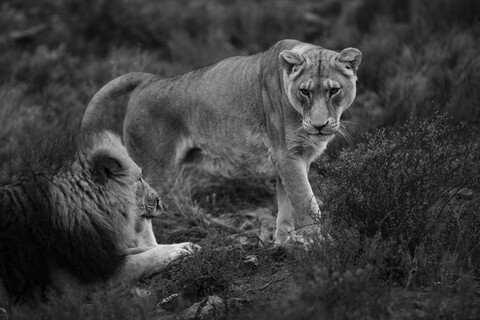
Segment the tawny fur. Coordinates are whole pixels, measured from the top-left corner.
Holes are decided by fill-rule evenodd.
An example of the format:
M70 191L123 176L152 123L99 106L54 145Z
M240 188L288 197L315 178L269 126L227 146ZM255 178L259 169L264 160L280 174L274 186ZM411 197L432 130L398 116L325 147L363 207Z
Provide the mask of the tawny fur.
M172 183L183 166L197 165L213 173L231 177L261 176L277 178L277 188L279 211L277 218L276 242L281 244L290 240L295 228L301 228L311 222L310 216L318 216L320 212L307 177L307 172L312 161L323 152L327 144L338 131L341 113L353 102L356 92L356 72L361 60L360 50L348 48L339 53L313 45L293 40L282 40L265 52L254 55L228 58L213 65L172 78L161 78L147 73L130 73L113 80L102 88L93 98L86 111L82 123L84 127L98 123L114 98L124 95L130 96L123 124L123 138L129 153L144 171L146 179L155 189L163 194L169 191Z

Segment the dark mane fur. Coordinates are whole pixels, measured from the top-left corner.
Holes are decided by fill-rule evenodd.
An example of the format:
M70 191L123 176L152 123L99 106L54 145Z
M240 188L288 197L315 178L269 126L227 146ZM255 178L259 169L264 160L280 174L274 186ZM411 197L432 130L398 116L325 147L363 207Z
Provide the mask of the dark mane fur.
M105 280L115 272L124 259L118 251L117 236L113 227L105 223L104 219L99 219L103 214L94 206L89 211L77 206L63 207L61 201L65 202L86 197L79 186L73 190L58 186L52 181L52 177L60 172L71 172L73 163L78 152L91 148L101 136L99 130L87 130L78 136L59 134L43 140L34 142L11 154L0 167L0 280L14 303L26 301L38 293L43 294L50 284L49 269L54 265L67 271L84 283L99 280ZM85 179L89 179L89 173L86 169ZM58 195L52 200L52 194ZM71 217L65 218L67 214ZM65 221L69 224L67 228Z

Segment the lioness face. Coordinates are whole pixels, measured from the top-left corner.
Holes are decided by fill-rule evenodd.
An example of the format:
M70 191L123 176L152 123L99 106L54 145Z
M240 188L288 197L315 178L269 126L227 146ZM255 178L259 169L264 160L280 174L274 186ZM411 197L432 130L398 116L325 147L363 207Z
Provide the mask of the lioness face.
M279 57L284 69L284 89L292 106L302 115L302 127L309 135L325 140L331 139L340 127L340 116L352 103L356 94L356 72L361 60L361 54L358 49L348 48L339 53L315 46L307 47L300 46L293 49L282 51Z

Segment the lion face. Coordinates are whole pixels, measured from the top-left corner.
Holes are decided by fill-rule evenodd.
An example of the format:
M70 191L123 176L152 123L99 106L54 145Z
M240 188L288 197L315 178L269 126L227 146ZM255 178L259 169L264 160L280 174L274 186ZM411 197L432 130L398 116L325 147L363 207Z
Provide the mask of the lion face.
M127 212L135 212L137 216L150 218L159 214L158 210L161 206L161 201L156 191L145 182L142 177L142 169L129 157L125 148L118 137L106 131L101 140L102 144L98 144L95 151L91 156L91 160L93 167L93 175L89 180L95 180L105 187L105 192L111 193L111 198L127 203L131 204L133 208L128 207ZM122 194L122 197L114 197L115 194Z
M137 190L136 195L139 211L138 215L142 217L149 218L159 215L159 210L163 207L160 198L155 190L149 185L140 177L137 182Z
M279 58L284 69L284 89L293 108L302 115L302 127L308 135L324 140L330 140L340 127L340 116L352 103L356 94L356 72L361 60L361 53L358 49L348 48L339 53L329 50L314 46L300 46L290 50L281 51Z
M152 223L151 219L161 213L161 201L157 193L142 177L142 170L129 156L125 148L118 137L109 133L105 133L101 145L96 145L96 151L92 154L90 162L92 162L94 175L90 180L97 180L102 187L102 191L110 200L109 205L105 207L98 203L98 211L108 212L111 206L116 207L119 215L125 217L133 226L133 230L124 230L128 237L123 245L127 248L138 247L150 247L156 245L156 241L152 229Z
M151 187L140 177L136 183L136 196L137 210L134 219L134 226L135 236L134 247L154 247L157 243L152 228L152 218L159 215L161 213L162 205L161 201L156 191Z

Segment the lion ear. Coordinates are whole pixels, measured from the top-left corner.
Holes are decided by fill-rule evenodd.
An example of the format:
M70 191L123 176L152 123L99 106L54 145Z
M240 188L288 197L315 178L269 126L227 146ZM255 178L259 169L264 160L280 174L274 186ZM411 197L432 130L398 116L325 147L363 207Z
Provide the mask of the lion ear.
M362 57L362 53L358 49L349 47L351 48L349 48L343 49L339 54L336 59L340 62L346 63L354 70L355 74L361 62Z
M104 183L118 176L123 175L124 171L121 160L105 150L101 150L95 152L92 156L90 161L92 172L94 176L99 182Z
M297 66L301 65L304 61L304 60L301 55L295 52L288 50L283 50L279 55L279 59L282 66L289 74L295 66Z

